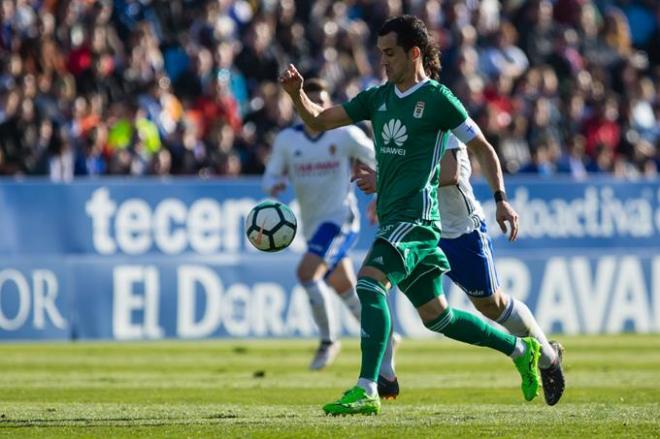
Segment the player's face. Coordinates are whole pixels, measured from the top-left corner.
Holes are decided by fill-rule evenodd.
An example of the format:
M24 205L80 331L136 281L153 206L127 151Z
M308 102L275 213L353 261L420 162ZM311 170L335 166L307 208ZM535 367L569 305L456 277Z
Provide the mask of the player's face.
M385 70L388 80L396 84L401 82L410 72L414 70L414 65L411 57L402 47L397 44L397 35L393 31L383 36L379 36L377 42L377 46L381 54L381 63Z

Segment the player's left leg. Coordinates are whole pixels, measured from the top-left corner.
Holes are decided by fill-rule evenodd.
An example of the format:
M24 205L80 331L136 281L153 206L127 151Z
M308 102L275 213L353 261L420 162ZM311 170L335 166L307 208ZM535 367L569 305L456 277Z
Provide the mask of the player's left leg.
M511 296L503 294L498 288L490 297L470 297L471 301L482 314L506 328L511 334L522 337L531 336L538 340L541 345L541 357L539 361L539 367L543 384L544 397L548 405L555 405L561 398L565 389L565 380L561 363L563 348L557 341L550 342L525 303Z
M554 405L560 399L564 389L564 380L559 357L555 349L549 342L529 309L525 303L503 293L500 289L492 253L492 244L483 223L482 228L453 239L441 239L439 244L453 268L448 275L468 296L474 305L483 315L505 327L510 333L519 337L533 336L541 345L541 356L539 366L544 385L544 394L547 404ZM562 349L558 343L557 348Z
M530 337L524 338L519 338L497 329L471 313L449 307L442 288L442 273L450 267L442 252L438 249L437 253L428 255L415 269L411 275L403 282L399 286L401 290L411 301L416 308L425 326L432 331L440 333L455 340L474 345L489 347L503 353L512 359L522 378L521 387L525 399L530 401L537 395L540 386L537 368L540 346L536 340Z

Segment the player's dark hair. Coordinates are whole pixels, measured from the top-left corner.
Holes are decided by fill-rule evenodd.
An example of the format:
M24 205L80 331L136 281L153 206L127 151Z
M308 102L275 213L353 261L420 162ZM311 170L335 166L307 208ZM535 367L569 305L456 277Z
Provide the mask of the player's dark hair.
M407 52L415 46L419 48L423 56L423 64L426 74L432 79L439 80L441 67L440 58L440 51L432 39L423 21L412 15L402 15L387 20L381 28L378 35L383 36L392 32L396 33L397 37L397 44Z
M322 79L318 78L312 78L308 79L305 79L303 85L303 89L305 93L320 92L326 92L330 93L329 87L327 82Z

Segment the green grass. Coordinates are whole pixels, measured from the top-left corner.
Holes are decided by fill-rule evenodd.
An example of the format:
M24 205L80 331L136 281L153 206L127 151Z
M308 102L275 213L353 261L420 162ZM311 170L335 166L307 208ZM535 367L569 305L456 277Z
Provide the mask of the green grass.
M305 370L316 343L312 340L173 342L140 343L0 344L0 437L301 437L472 437L483 436L520 437L658 437L660 433L660 336L606 336L600 337L560 337L566 348L566 369L569 389L557 407L546 407L541 396L531 404L523 402L517 375L510 360L495 352L440 339L404 341L398 353L398 370L402 393L397 401L385 401L381 416L332 418L322 415L321 404L337 398L342 391L354 384L359 365L358 339L345 339L343 351L336 364L324 372L314 373Z

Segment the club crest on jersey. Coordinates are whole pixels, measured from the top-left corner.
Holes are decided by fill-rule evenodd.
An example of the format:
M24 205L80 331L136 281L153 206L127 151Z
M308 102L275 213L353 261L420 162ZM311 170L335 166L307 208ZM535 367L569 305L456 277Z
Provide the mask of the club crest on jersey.
M425 106L425 102L421 101L418 101L415 106L413 113L413 117L419 119L423 116L423 114Z
M337 149L335 145L333 144L331 145L330 145L329 149L329 153L334 156L336 152L336 148Z

